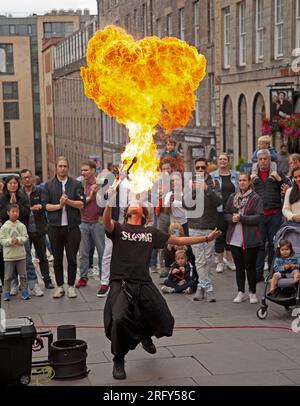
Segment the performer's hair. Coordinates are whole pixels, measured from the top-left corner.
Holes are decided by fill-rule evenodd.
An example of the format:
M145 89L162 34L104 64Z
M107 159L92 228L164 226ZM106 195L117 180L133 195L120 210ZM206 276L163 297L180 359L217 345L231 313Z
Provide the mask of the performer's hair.
M142 206L143 216L142 221L142 225L145 225L149 216L149 213L147 207L143 206L144 205L140 202L136 202L140 205L141 208ZM129 217L128 210L131 204L129 204L124 211L124 218L125 222L127 222Z

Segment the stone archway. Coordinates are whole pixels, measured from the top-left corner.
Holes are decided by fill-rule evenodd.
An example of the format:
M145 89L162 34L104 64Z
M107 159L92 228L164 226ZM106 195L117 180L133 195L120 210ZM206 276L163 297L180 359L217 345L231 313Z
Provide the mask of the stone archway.
M233 133L233 108L232 101L229 95L228 95L224 98L223 107L223 151L228 153L229 156L231 161L233 161L234 146Z
M266 113L265 102L263 97L261 93L257 93L254 98L253 107L253 150L255 150L257 145L257 140L262 134L262 120L266 117Z
M248 133L247 112L247 105L245 95L241 94L239 99L238 108L238 122L239 126L238 130L239 148L239 156L245 158L246 161L248 161Z

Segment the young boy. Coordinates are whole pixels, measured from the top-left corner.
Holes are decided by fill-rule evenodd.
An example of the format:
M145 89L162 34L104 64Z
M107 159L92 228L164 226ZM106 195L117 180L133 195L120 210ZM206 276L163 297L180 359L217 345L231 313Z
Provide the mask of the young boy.
M176 146L176 142L172 137L168 138L165 144L165 150L162 152L161 157L161 158L170 157L176 159L178 154L179 153L175 150Z
M257 154L259 150L263 149L267 149L270 151L271 157L270 176L273 172L277 172L277 164L276 164L278 156L277 155L277 151L272 147L271 146L271 138L269 135L265 135L258 138L258 147L254 152L252 156L252 160L253 164L252 168L251 179L257 178L258 174L258 165L257 160L258 162Z
M160 158L161 162L164 158L168 158L172 160L176 169L176 171L183 173L184 169L184 161L181 155L175 150L176 146L176 140L170 137L166 141L165 145L165 149L162 153Z
M0 242L3 247L4 267L4 278L3 301L10 301L10 287L15 268L16 269L20 279L21 293L21 297L25 300L30 299L28 291L28 287L26 271L26 252L24 246L25 242L28 240L28 236L26 226L18 220L20 211L18 204L12 204L7 206L7 212L9 219L3 225L0 230Z
M192 266L189 261L188 263L186 251L183 249L178 249L175 254L175 261L172 265L169 274L168 279L164 280L164 285L161 289L163 293L192 293L192 288L195 282L192 278Z

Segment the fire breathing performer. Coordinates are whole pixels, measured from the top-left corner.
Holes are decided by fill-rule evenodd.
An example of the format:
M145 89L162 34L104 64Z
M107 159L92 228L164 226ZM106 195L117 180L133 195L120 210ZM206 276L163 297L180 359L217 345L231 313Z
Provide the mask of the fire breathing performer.
M151 337L173 336L174 319L165 300L154 284L149 274L148 259L153 248L163 248L165 244L178 245L185 245L206 243L217 238L221 233L216 229L206 236L184 237L171 236L153 227L144 227L148 214L147 208L138 201L130 204L125 212L125 223L121 224L112 220L112 207L116 191L111 186L108 190L108 198L103 216L104 224L107 236L111 239L113 244L110 279L110 289L104 311L104 318L105 334L111 342L111 351L114 356L113 361L113 378L118 379L126 379L125 364L125 357L127 353L141 343L144 350L151 354L156 353L156 348Z

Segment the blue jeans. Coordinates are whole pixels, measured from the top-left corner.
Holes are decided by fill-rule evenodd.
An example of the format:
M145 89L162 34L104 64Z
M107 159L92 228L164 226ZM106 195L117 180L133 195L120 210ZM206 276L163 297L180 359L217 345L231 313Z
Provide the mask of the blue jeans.
M105 237L104 226L98 222L96 223L80 223L81 239L79 252L80 254L80 277L84 278L88 278L88 273L90 261L89 260L89 254L93 244L96 248L98 255L99 276L101 277L102 265L102 258L104 250L105 241Z
M26 253L26 271L27 275L28 287L29 289L33 289L35 285L36 283L37 285L38 281L34 265L33 266L31 250L29 241L28 239L24 245L24 246ZM18 285L18 276L16 272L15 270L12 282L12 287L17 287Z

